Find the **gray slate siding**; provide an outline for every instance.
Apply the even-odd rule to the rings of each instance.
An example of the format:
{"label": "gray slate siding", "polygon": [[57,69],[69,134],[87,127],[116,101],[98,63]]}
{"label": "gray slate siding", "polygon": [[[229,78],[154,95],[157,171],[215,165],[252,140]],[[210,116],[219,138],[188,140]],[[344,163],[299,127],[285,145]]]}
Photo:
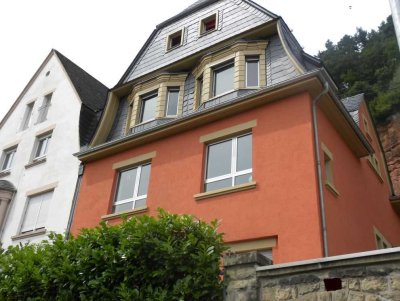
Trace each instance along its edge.
{"label": "gray slate siding", "polygon": [[192,112],[194,108],[194,99],[195,83],[195,79],[193,75],[189,74],[185,82],[184,89],[183,105],[182,110],[182,115],[186,115]]}
{"label": "gray slate siding", "polygon": [[[246,3],[239,0],[227,0],[223,1],[219,1],[192,14],[172,24],[158,30],[147,48],[141,55],[129,74],[123,81],[126,82],[156,70],[207,48],[222,41],[272,20],[272,17],[260,11]],[[219,20],[218,29],[211,33],[199,37],[199,24],[200,20],[217,11],[219,14]],[[183,41],[183,45],[171,51],[166,52],[167,36],[185,27]]]}
{"label": "gray slate siding", "polygon": [[286,80],[288,80],[297,76],[301,74],[299,72],[296,68],[289,57],[287,55],[278,36],[274,36],[271,40],[266,50],[266,62],[267,66],[266,70],[267,74],[267,86],[270,86]]}
{"label": "gray slate siding", "polygon": [[120,99],[117,113],[113,123],[113,125],[106,141],[111,141],[121,137],[125,134],[126,130],[126,126],[129,110],[129,103],[126,96],[125,98]]}

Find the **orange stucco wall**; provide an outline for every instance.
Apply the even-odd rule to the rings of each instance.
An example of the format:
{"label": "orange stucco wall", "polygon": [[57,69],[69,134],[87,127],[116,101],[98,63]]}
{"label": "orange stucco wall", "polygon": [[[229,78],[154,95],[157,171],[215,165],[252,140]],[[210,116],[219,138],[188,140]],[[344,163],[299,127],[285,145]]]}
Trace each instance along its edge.
{"label": "orange stucco wall", "polygon": [[[147,205],[149,209],[148,214],[154,215],[159,207],[175,213],[190,213],[201,219],[208,221],[215,219],[220,219],[220,231],[225,233],[225,240],[229,242],[271,237],[277,237],[277,247],[272,250],[275,263],[322,257],[322,249],[316,182],[311,122],[310,97],[305,93],[300,95],[276,102],[197,128],[87,164],[83,178],[72,229],[76,235],[82,227],[94,227],[101,221],[101,216],[110,213],[116,178],[116,171],[111,168],[113,163],[153,151],[158,152],[152,163]],[[243,191],[196,201],[193,196],[201,191],[204,162],[205,145],[199,142],[200,136],[245,122],[257,119],[257,125],[253,130],[253,178],[257,183],[257,187],[251,190]]]}
{"label": "orange stucco wall", "polygon": [[374,225],[394,246],[400,245],[400,220],[389,203],[389,187],[379,144],[369,115],[363,102],[360,111],[360,126],[363,133],[365,133],[365,128],[362,119],[363,114],[368,120],[371,137],[370,142],[375,151],[380,164],[383,181],[382,183],[365,158],[357,158],[351,151],[322,112],[319,112],[318,116],[320,139],[333,154],[332,168],[335,187],[339,191],[339,196],[335,196],[328,188],[324,186],[325,202],[327,218],[327,226],[329,249],[329,255],[335,255],[376,249],[376,243],[373,229]]}

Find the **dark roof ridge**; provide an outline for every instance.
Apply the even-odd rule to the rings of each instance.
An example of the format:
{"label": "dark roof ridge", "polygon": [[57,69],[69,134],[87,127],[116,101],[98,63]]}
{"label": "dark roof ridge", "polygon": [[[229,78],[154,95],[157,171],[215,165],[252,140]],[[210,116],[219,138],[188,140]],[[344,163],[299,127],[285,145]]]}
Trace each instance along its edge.
{"label": "dark roof ridge", "polygon": [[102,83],[80,67],[73,62],[65,56],[55,49],[53,50],[59,59],[79,96],[83,104],[87,107],[96,112],[103,109],[107,98],[108,91],[109,89]]}

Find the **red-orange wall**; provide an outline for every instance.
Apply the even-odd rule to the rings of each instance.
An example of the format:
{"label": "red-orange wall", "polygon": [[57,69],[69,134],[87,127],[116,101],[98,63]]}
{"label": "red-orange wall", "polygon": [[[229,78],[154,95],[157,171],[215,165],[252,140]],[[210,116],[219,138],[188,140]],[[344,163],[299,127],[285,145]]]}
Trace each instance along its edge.
{"label": "red-orange wall", "polygon": [[357,158],[351,151],[322,112],[320,111],[318,116],[320,139],[333,154],[332,168],[335,187],[339,191],[339,196],[334,196],[331,191],[324,186],[325,202],[327,217],[327,226],[329,249],[329,255],[335,255],[377,249],[373,229],[374,225],[393,245],[400,245],[400,220],[389,203],[389,189],[377,137],[374,132],[371,119],[363,102],[359,114],[361,130],[365,133],[364,123],[362,121],[362,115],[366,116],[369,121],[371,136],[370,142],[380,163],[383,184],[379,179],[372,168],[368,163],[366,158]]}
{"label": "red-orange wall", "polygon": [[[322,257],[322,249],[320,224],[314,162],[310,102],[310,96],[306,93],[266,105],[195,129],[93,162],[86,164],[72,229],[75,235],[82,227],[94,227],[101,221],[101,216],[110,213],[116,178],[116,171],[111,168],[113,163],[153,151],[158,152],[152,163],[147,205],[149,209],[148,214],[155,215],[156,209],[160,207],[175,213],[189,213],[208,221],[218,218],[221,222],[219,230],[225,233],[225,240],[229,242],[271,237],[277,237],[277,246],[273,251],[273,258],[275,263]],[[257,119],[257,125],[253,130],[253,178],[257,183],[256,189],[238,192],[196,201],[193,196],[202,191],[202,178],[205,145],[199,142],[200,136],[245,122]]]}

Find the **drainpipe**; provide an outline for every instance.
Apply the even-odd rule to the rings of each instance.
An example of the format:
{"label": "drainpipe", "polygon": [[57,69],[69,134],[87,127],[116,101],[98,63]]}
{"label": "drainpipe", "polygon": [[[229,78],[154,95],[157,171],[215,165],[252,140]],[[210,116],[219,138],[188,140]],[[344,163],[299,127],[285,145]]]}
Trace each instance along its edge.
{"label": "drainpipe", "polygon": [[65,239],[69,239],[72,225],[74,215],[77,202],[77,199],[79,194],[82,178],[84,169],[84,165],[80,164],[79,169],[78,176],[77,180],[74,194],[71,206],[67,227],[65,234]]}
{"label": "drainpipe", "polygon": [[325,205],[323,185],[320,150],[319,143],[318,129],[317,112],[317,104],[323,95],[327,94],[329,90],[328,82],[324,82],[324,90],[318,95],[313,99],[312,104],[313,130],[314,138],[314,143],[317,165],[317,174],[319,195],[320,209],[321,221],[322,227],[323,249],[324,257],[328,257],[328,248],[327,231],[325,209]]}

